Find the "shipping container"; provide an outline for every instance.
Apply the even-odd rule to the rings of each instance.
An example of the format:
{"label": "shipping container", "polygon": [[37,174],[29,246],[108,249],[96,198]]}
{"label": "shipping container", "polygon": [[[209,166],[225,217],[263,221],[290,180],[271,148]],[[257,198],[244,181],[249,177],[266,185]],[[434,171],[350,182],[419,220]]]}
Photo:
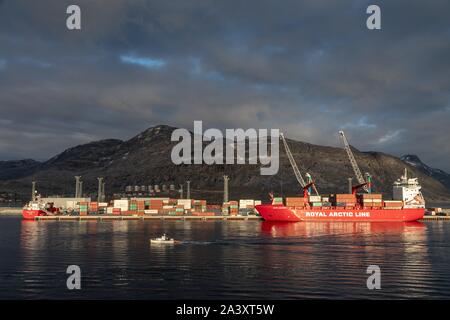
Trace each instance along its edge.
{"label": "shipping container", "polygon": [[297,207],[299,207],[306,206],[308,202],[308,199],[303,197],[287,197],[286,200],[286,206]]}
{"label": "shipping container", "polygon": [[279,197],[274,197],[273,200],[273,204],[283,204],[283,198]]}
{"label": "shipping container", "polygon": [[361,198],[364,199],[382,199],[382,194],[361,194]]}
{"label": "shipping container", "polygon": [[121,210],[122,211],[127,211],[129,208],[129,200],[122,199],[120,200],[114,200],[113,205],[113,207]]}
{"label": "shipping container", "polygon": [[314,196],[310,195],[309,198],[309,202],[320,202],[322,201],[321,196]]}
{"label": "shipping container", "polygon": [[254,200],[252,199],[242,199],[240,200],[239,201],[239,207],[242,208],[246,208],[248,206],[252,206],[253,208],[254,204]]}
{"label": "shipping container", "polygon": [[178,199],[177,203],[178,205],[182,205],[184,209],[191,209],[192,207],[192,201],[189,199]]}

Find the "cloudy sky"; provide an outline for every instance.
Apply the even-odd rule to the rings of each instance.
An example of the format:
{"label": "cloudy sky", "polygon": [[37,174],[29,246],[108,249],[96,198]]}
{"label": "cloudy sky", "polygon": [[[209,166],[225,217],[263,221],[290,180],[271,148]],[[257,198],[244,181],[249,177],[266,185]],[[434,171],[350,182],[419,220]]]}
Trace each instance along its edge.
{"label": "cloudy sky", "polygon": [[[204,120],[204,127],[231,128],[279,128],[289,137],[317,144],[339,145],[337,131],[343,128],[352,144],[362,150],[376,150],[398,155],[414,152],[430,165],[450,171],[450,4],[449,0],[329,1],[200,0],[128,1],[61,0],[45,1],[0,0],[0,160],[25,158],[46,159],[74,145],[104,138],[127,139],[153,125],[162,124],[191,128],[194,120]],[[66,27],[66,7],[71,4],[79,4],[82,11],[82,31],[69,31]],[[382,9],[382,30],[367,30],[366,25],[366,7],[377,3]]]}

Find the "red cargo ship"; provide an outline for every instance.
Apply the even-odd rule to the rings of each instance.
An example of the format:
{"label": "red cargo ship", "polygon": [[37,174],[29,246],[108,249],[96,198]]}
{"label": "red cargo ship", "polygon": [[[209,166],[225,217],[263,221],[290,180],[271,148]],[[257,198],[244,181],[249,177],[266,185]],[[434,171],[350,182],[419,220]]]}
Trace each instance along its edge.
{"label": "red cargo ship", "polygon": [[274,204],[276,205],[262,205],[256,206],[256,209],[266,221],[287,221],[291,222],[306,221],[361,221],[400,222],[415,221],[423,218],[426,209],[420,208],[385,209],[384,208],[376,209],[367,209],[363,208],[359,209],[313,208],[303,209],[305,208],[290,207]]}
{"label": "red cargo ship", "polygon": [[342,195],[343,199],[355,199],[349,203],[343,203],[338,206],[336,202],[323,207],[322,202],[314,203],[310,201],[313,197],[319,196],[310,196],[308,190],[313,183],[308,184],[304,189],[304,198],[290,198],[298,200],[292,204],[273,203],[269,205],[259,205],[255,208],[266,221],[284,221],[288,222],[311,221],[359,221],[400,222],[415,221],[423,218],[425,211],[425,203],[421,193],[417,178],[408,179],[406,169],[404,174],[399,180],[394,183],[393,190],[394,201],[381,201],[381,195],[372,195],[368,194],[356,195],[356,191],[364,185],[354,186],[352,194]]}

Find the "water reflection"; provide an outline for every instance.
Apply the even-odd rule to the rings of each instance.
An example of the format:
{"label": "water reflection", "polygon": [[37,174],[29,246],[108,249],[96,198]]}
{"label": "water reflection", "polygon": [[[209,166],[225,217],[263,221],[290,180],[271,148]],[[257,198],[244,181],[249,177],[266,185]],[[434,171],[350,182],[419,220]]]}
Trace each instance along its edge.
{"label": "water reflection", "polygon": [[[7,283],[8,288],[0,294],[28,298],[60,298],[71,297],[65,288],[65,268],[70,264],[79,264],[83,271],[85,288],[81,296],[87,298],[190,298],[194,299],[251,298],[367,298],[444,297],[450,284],[448,237],[450,225],[420,223],[318,222],[292,223],[219,221],[215,222],[191,221],[177,221],[47,222],[17,221],[19,240],[15,242],[21,257],[9,257],[5,251],[0,254],[18,268]],[[368,293],[365,283],[367,278],[366,269],[369,264],[378,264],[382,271],[382,291]],[[175,246],[151,246],[148,240],[166,233],[183,243]]]}
{"label": "water reflection", "polygon": [[270,222],[264,221],[261,225],[261,229],[262,233],[274,237],[313,237],[331,235],[340,235],[344,234],[349,235],[354,234],[359,236],[370,235],[374,235],[382,233],[386,233],[402,235],[411,238],[424,234],[426,226],[423,222],[376,222],[302,222],[298,223],[286,222]]}

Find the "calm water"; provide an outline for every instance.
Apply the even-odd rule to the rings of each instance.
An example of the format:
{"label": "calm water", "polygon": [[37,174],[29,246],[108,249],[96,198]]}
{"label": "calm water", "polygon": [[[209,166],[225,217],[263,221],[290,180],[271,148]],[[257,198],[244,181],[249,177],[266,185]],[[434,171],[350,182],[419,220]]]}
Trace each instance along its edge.
{"label": "calm water", "polygon": [[[375,223],[307,223],[273,224],[262,222],[231,222],[133,221],[91,222],[23,221],[17,217],[0,217],[0,299],[18,298],[33,299],[37,298],[140,299],[250,299],[271,298],[278,299],[325,298],[450,298],[450,222],[406,223],[393,224]],[[66,290],[66,267],[73,264],[80,265],[82,272],[82,290]],[[366,267],[372,263],[381,267],[381,290],[369,291],[366,286]],[[182,240],[183,244],[172,246],[150,246],[148,240],[163,232]]]}

